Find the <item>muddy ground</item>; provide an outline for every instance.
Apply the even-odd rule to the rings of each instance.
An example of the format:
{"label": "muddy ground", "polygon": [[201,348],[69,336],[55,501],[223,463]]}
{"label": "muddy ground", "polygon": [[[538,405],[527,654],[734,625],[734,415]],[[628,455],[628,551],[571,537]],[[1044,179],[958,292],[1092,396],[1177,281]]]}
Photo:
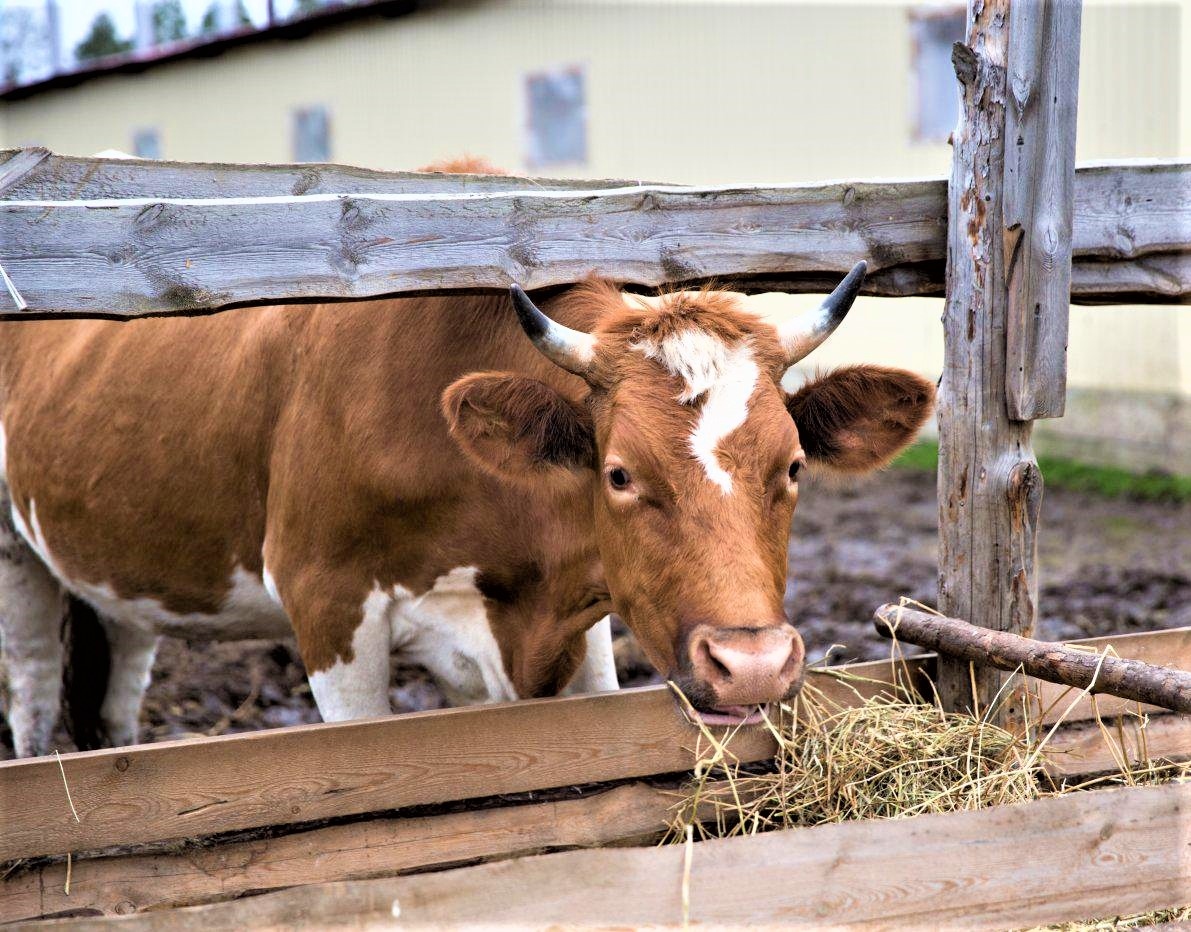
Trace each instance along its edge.
{"label": "muddy ground", "polygon": [[[791,577],[787,591],[787,609],[804,636],[812,662],[830,651],[832,663],[887,656],[888,646],[873,633],[869,619],[875,606],[903,595],[934,605],[936,588],[936,511],[933,473],[894,469],[850,488],[805,485],[791,537]],[[1106,499],[1059,489],[1046,492],[1040,548],[1043,578],[1040,637],[1060,639],[1191,625],[1191,506]],[[144,740],[239,731],[319,721],[293,644],[241,642],[218,645],[165,640],[160,651],[142,719]],[[423,672],[395,665],[393,708],[402,711],[440,707],[443,698]],[[621,634],[617,649],[622,685],[638,685],[656,679],[628,635]]]}

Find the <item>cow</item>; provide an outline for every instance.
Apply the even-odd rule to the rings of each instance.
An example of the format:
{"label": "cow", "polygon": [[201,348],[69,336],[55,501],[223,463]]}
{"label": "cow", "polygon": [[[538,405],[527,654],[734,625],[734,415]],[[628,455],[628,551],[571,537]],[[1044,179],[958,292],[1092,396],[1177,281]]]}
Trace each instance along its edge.
{"label": "cow", "polygon": [[858,474],[883,466],[913,438],[933,407],[933,383],[907,371],[862,364],[825,372],[787,394],[781,377],[840,325],[865,276],[861,262],[817,310],[777,324],[752,315],[734,295],[711,291],[672,293],[647,306],[600,278],[540,293],[445,295],[239,308],[206,317],[8,322],[0,330],[0,616],[8,681],[8,717],[18,757],[48,753],[59,715],[64,599],[77,599],[98,617],[108,635],[110,675],[99,713],[106,744],[132,743],[159,636],[224,639],[295,637],[320,714],[333,722],[388,714],[391,652],[426,667],[455,704],[617,688],[607,616],[618,613],[658,672],[676,682],[708,724],[756,721],[765,703],[792,696],[802,683],[805,649],[783,608],[789,535],[803,467]]}

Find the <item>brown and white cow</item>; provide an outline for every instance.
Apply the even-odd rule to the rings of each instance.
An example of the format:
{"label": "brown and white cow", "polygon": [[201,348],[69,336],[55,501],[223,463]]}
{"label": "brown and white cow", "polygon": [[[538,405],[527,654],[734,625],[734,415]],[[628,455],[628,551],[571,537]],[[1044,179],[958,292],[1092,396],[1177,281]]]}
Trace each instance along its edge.
{"label": "brown and white cow", "polygon": [[537,308],[519,289],[507,296],[441,296],[240,309],[198,319],[11,322],[0,326],[0,439],[3,503],[0,531],[0,622],[9,681],[9,716],[18,755],[47,753],[58,714],[62,659],[60,626],[66,592],[95,607],[111,642],[111,677],[99,715],[111,743],[131,742],[159,635],[222,639],[295,635],[321,715],[332,721],[387,713],[391,651],[427,667],[457,703],[616,688],[606,615],[619,612],[659,672],[678,681],[709,721],[737,721],[798,689],[804,664],[801,640],[783,612],[788,536],[803,464],[852,473],[878,468],[912,438],[931,410],[933,386],[909,372],[869,366],[836,369],[788,395],[779,384],[788,366],[814,348],[843,319],[863,276],[862,263],[816,313],[777,328],[717,292],[674,294],[653,307],[631,305],[617,289],[598,281],[556,291]]}

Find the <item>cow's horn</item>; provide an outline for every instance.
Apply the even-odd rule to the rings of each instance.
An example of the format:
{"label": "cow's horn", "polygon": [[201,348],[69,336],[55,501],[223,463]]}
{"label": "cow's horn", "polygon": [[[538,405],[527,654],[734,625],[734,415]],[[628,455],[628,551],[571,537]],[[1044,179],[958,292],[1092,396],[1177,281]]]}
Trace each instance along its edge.
{"label": "cow's horn", "polygon": [[536,306],[518,285],[513,285],[509,290],[523,330],[539,350],[554,363],[572,373],[586,379],[589,375],[597,341],[589,334],[569,328],[550,319]]}
{"label": "cow's horn", "polygon": [[825,341],[845,318],[859,292],[867,271],[866,261],[859,261],[842,281],[817,309],[802,313],[777,327],[781,343],[786,352],[786,365],[792,365],[805,357]]}

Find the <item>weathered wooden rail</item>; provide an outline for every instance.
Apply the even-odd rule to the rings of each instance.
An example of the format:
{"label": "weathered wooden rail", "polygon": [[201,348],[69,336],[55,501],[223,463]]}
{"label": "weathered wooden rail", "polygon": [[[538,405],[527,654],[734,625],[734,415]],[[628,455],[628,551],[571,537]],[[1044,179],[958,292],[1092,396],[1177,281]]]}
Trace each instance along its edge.
{"label": "weathered wooden rail", "polygon": [[[112,316],[188,312],[262,300],[331,300],[434,290],[502,288],[515,281],[530,289],[569,283],[594,272],[641,287],[698,283],[713,279],[738,290],[818,291],[861,258],[869,261],[868,293],[886,295],[943,294],[948,193],[944,179],[704,188],[674,186],[537,182],[527,179],[381,173],[327,166],[211,166],[63,158],[32,150],[10,150],[0,165],[0,262],[33,314],[59,313]],[[1077,301],[1178,301],[1191,293],[1191,165],[1182,161],[1089,166],[1076,173],[1071,295]],[[0,294],[0,313],[16,311],[12,300]]]}
{"label": "weathered wooden rail", "polygon": [[[688,921],[718,928],[805,926],[838,929],[886,929],[959,928],[989,932],[1085,917],[1125,915],[1163,908],[1187,898],[1191,858],[1185,813],[1191,804],[1191,785],[1173,785],[1089,792],[1014,806],[889,821],[864,821],[702,842],[694,847],[688,868],[682,847],[581,850],[524,858],[440,872],[376,880],[317,884],[238,901],[142,915],[119,924],[135,932],[259,928],[376,928],[394,924],[443,928],[468,926],[623,928],[684,926]],[[111,924],[83,920],[70,928],[107,931]]]}

